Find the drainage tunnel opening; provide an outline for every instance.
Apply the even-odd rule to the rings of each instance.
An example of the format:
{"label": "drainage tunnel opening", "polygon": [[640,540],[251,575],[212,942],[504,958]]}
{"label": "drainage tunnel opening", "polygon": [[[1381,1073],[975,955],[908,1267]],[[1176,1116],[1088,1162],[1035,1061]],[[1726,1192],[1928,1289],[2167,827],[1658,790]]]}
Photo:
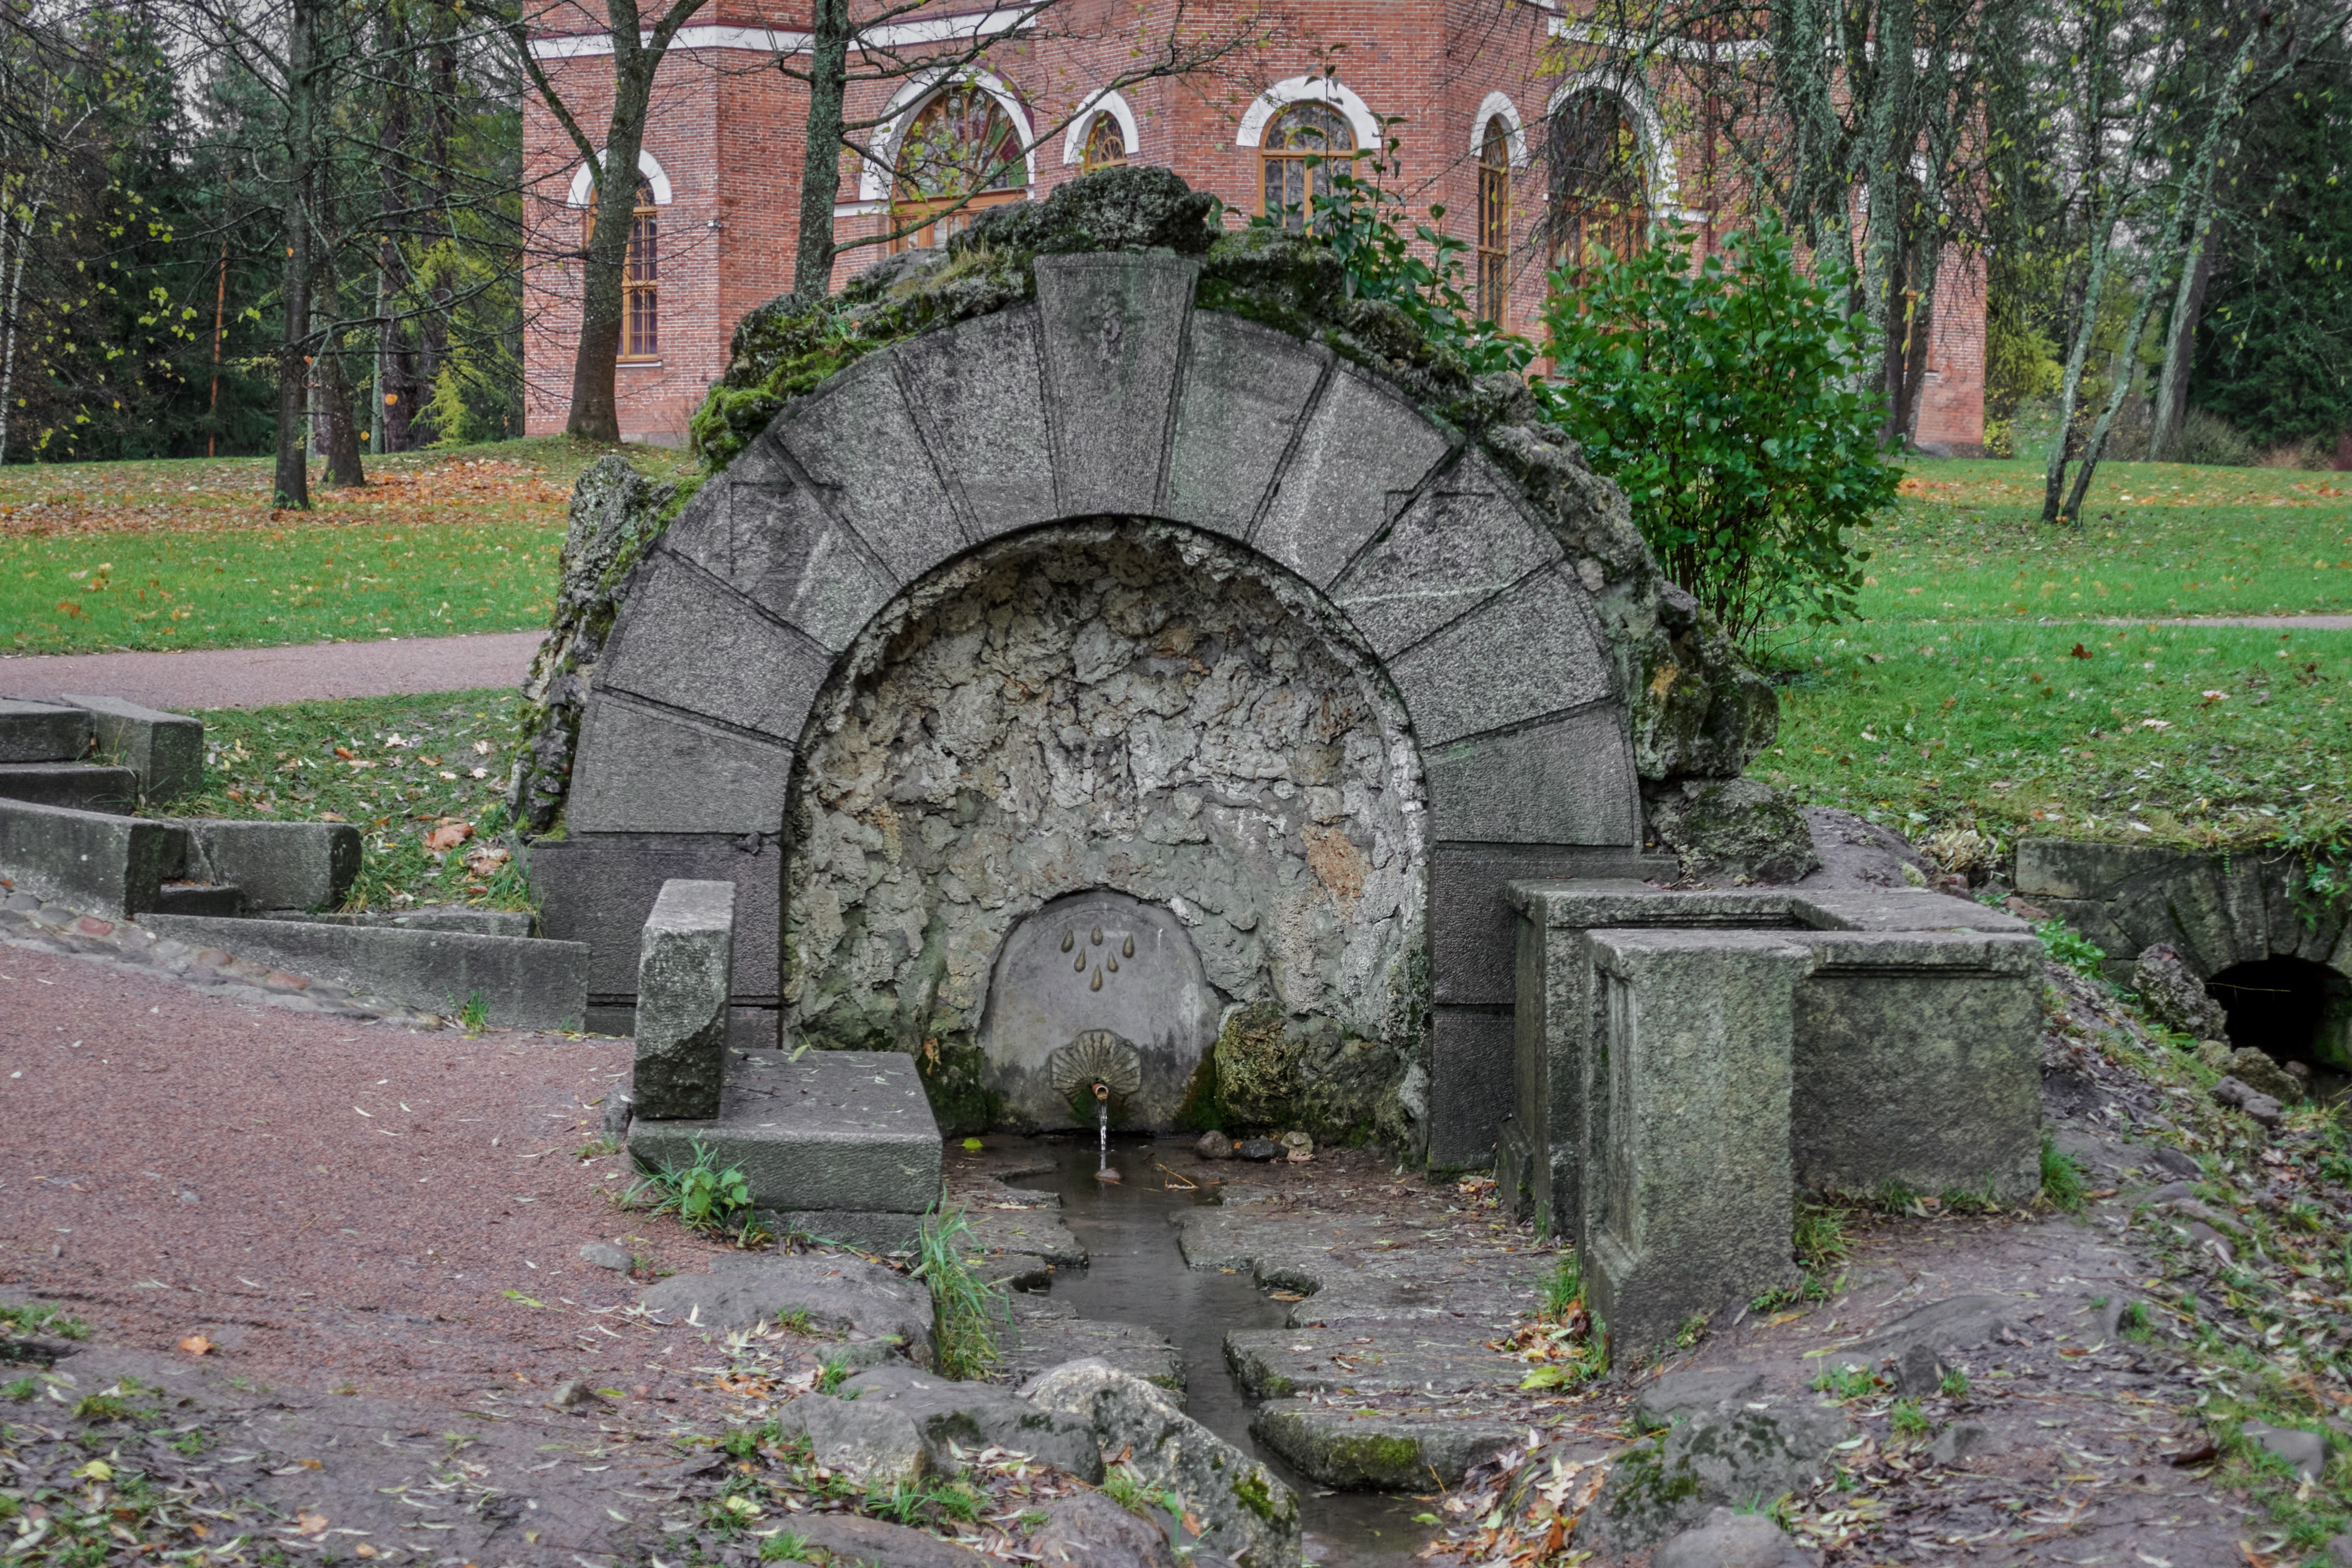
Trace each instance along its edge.
{"label": "drainage tunnel opening", "polygon": [[2339,1074],[2352,1070],[2352,981],[2321,964],[2292,957],[2270,959],[2232,966],[2207,982],[2207,992],[2226,1009],[2231,1044],[2260,1049],[2282,1063],[2299,1060],[2314,1068]]}

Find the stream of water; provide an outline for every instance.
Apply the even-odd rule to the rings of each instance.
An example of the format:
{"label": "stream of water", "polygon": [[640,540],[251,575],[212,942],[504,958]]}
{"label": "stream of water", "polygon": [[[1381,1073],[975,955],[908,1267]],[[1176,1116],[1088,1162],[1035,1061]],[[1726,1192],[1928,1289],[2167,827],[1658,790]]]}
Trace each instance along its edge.
{"label": "stream of water", "polygon": [[[1192,1417],[1266,1465],[1299,1493],[1309,1561],[1366,1568],[1403,1568],[1432,1533],[1411,1520],[1432,1505],[1417,1499],[1370,1493],[1323,1492],[1255,1442],[1249,1431],[1250,1410],[1227,1366],[1222,1345],[1229,1329],[1280,1327],[1290,1307],[1262,1293],[1246,1274],[1190,1269],[1180,1252],[1173,1218],[1185,1208],[1215,1200],[1213,1187],[1184,1190],[1181,1182],[1203,1180],[1183,1145],[1112,1139],[1099,1154],[1092,1143],[1040,1139],[1038,1148],[1055,1163],[1051,1179],[1019,1178],[1023,1183],[1059,1192],[1066,1223],[1091,1257],[1088,1268],[1055,1271],[1051,1292],[1087,1319],[1148,1323],[1177,1345],[1186,1370],[1186,1409]],[[1116,1173],[1117,1180],[1097,1179],[1104,1167]]]}

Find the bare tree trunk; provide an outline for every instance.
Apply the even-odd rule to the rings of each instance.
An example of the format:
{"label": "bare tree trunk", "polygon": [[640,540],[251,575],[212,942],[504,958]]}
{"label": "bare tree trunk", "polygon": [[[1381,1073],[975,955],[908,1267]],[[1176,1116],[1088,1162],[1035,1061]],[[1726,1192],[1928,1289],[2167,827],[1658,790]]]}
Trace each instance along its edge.
{"label": "bare tree trunk", "polygon": [[360,450],[357,423],[353,416],[353,390],[348,370],[342,332],[339,329],[339,290],[332,250],[322,258],[314,299],[322,322],[315,369],[323,415],[321,434],[327,464],[325,483],[331,488],[363,488],[366,482]]}
{"label": "bare tree trunk", "polygon": [[2145,331],[2158,293],[2167,258],[2160,258],[2151,268],[2118,357],[2119,366],[2105,405],[2085,445],[2074,481],[2062,514],[2063,520],[2079,524],[2084,500],[2116,417],[2127,395],[2133,377],[2132,364],[2134,350]]}
{"label": "bare tree trunk", "polygon": [[803,303],[824,300],[829,293],[835,258],[834,207],[838,186],[846,75],[846,55],[851,34],[847,0],[812,0],[810,90],[793,291]]}
{"label": "bare tree trunk", "polygon": [[2154,423],[2148,457],[2151,461],[2173,460],[2185,423],[2186,402],[2195,350],[2195,333],[2215,262],[2210,247],[2202,247],[2183,272],[2189,286],[2184,296],[2177,296],[2172,319],[2168,325],[2166,352],[2153,409]]}
{"label": "bare tree trunk", "polygon": [[2057,428],[2046,459],[2043,522],[2054,522],[2060,518],[2066,477],[2067,447],[2081,388],[2081,383],[2111,265],[2113,216],[2110,211],[2096,218],[2089,260],[2090,272],[2081,313],[2065,367],[2059,397]]}
{"label": "bare tree trunk", "polygon": [[[1868,121],[1865,176],[1869,208],[1863,277],[1864,316],[1884,353],[1890,353],[1895,300],[1893,297],[1902,237],[1902,205],[1908,188],[1911,149],[1909,108],[1916,73],[1916,0],[1887,0],[1880,9],[1874,92]],[[1883,359],[1880,390],[1886,402],[1881,437],[1891,440],[1899,431],[1894,409],[1900,387],[1887,384],[1887,374],[1899,362]]]}
{"label": "bare tree trunk", "polygon": [[[0,332],[5,332],[5,349],[0,349],[0,461],[5,459],[14,388],[14,364],[18,331],[17,312],[37,204],[33,204],[17,229],[12,269],[5,267],[6,245],[0,244],[0,269],[7,269],[8,279],[5,307],[0,307]],[[10,237],[5,209],[0,209],[0,243]]]}
{"label": "bare tree trunk", "polygon": [[317,167],[318,100],[324,80],[318,26],[326,0],[290,0],[286,51],[288,182],[285,204],[286,258],[282,300],[284,324],[278,357],[278,397],[274,504],[281,508],[308,510],[310,505],[303,426],[309,373]]}

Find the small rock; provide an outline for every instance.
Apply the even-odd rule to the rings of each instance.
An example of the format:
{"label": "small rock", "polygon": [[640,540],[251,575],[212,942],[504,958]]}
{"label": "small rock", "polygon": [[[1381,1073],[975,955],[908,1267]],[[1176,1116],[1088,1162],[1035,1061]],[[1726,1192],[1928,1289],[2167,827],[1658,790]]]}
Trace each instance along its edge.
{"label": "small rock", "polygon": [[2219,1103],[2238,1109],[2265,1128],[2274,1129],[2282,1119],[2283,1109],[2278,1100],[2258,1091],[2236,1077],[2225,1077],[2213,1086],[2210,1092],[2211,1098]]}
{"label": "small rock", "polygon": [[2305,1479],[2316,1479],[2325,1469],[2328,1445],[2321,1435],[2298,1429],[2278,1428],[2256,1422],[2247,1422],[2241,1427],[2242,1435],[2270,1453],[2288,1461]]}
{"label": "small rock", "polygon": [[602,1396],[586,1383],[575,1380],[568,1380],[557,1384],[546,1402],[549,1406],[556,1408],[572,1408],[602,1403]]}
{"label": "small rock", "polygon": [[1242,1160],[1261,1163],[1272,1161],[1286,1152],[1282,1145],[1272,1140],[1261,1137],[1245,1140],[1240,1142],[1235,1150],[1236,1156]]}
{"label": "small rock", "polygon": [[2209,1039],[2196,1042],[2195,1054],[2202,1064],[2216,1070],[2227,1070],[2232,1049],[2225,1042]]}
{"label": "small rock", "polygon": [[1304,1131],[1296,1131],[1284,1133],[1279,1141],[1286,1149],[1290,1161],[1302,1163],[1312,1160],[1314,1153],[1314,1142],[1311,1137]]}
{"label": "small rock", "polygon": [[2200,1221],[2191,1221],[2186,1228],[2193,1241],[2211,1251],[2226,1265],[2234,1261],[2234,1252],[2228,1240],[2210,1226]]}
{"label": "small rock", "polygon": [[[909,1423],[927,1450],[931,1471],[951,1475],[962,1469],[954,1451],[959,1447],[967,1453],[992,1446],[1022,1452],[1093,1484],[1102,1474],[1100,1450],[1087,1420],[1072,1414],[1042,1408],[998,1384],[952,1381],[897,1362],[856,1373],[841,1388],[841,1399],[868,1414],[887,1412]],[[794,1402],[794,1407],[815,1403],[805,1399]]]}
{"label": "small rock", "polygon": [[1126,1463],[1146,1485],[1172,1491],[1201,1522],[1200,1542],[1208,1551],[1229,1557],[1241,1568],[1292,1568],[1301,1558],[1297,1498],[1288,1486],[1265,1468],[1182,1413],[1165,1390],[1090,1358],[1051,1370],[1030,1385],[1030,1398],[1041,1408],[1064,1411],[1089,1421],[1105,1451],[1127,1456]]}
{"label": "small rock", "polygon": [[1661,1376],[1643,1390],[1634,1402],[1632,1414],[1636,1426],[1643,1431],[1660,1430],[1685,1417],[1718,1409],[1753,1397],[1763,1388],[1762,1373],[1741,1368],[1685,1369]]}
{"label": "small rock", "polygon": [[1874,1335],[1849,1348],[1851,1355],[1864,1365],[1874,1364],[1883,1358],[1900,1362],[1915,1344],[1923,1344],[1936,1352],[1971,1348],[1997,1337],[2021,1305],[2011,1298],[1995,1295],[1969,1295],[1925,1305],[1882,1327]]}
{"label": "small rock", "polygon": [[2264,1052],[2251,1047],[2241,1047],[2232,1052],[2226,1071],[2258,1092],[2284,1102],[2290,1102],[2301,1098],[2303,1084]]}
{"label": "small rock", "polygon": [[1913,1342],[1895,1361],[1894,1380],[1897,1394],[1906,1398],[1916,1399],[1935,1394],[1940,1388],[1948,1370],[1932,1346],[1923,1342]]}
{"label": "small rock", "polygon": [[865,1564],[876,1568],[989,1568],[996,1560],[920,1531],[856,1514],[811,1513],[789,1515],[789,1532],[823,1550],[834,1562]]}
{"label": "small rock", "polygon": [[83,916],[74,922],[74,929],[81,934],[95,937],[103,937],[112,932],[114,929],[113,923],[93,916]]}
{"label": "small rock", "polygon": [[1235,1152],[1235,1142],[1222,1131],[1212,1131],[1203,1132],[1194,1145],[1194,1152],[1198,1158],[1209,1161],[1220,1161],[1233,1158]]}
{"label": "small rock", "polygon": [[2227,1015],[2221,1005],[2208,994],[2202,978],[2194,972],[2177,950],[2162,942],[2144,948],[2135,963],[2132,988],[2137,993],[2143,1010],[2165,1027],[2200,1040],[2227,1038]]}
{"label": "small rock", "polygon": [[1697,1524],[1714,1505],[1738,1506],[1811,1486],[1823,1473],[1829,1454],[1854,1433],[1852,1423],[1837,1408],[1813,1405],[1776,1405],[1761,1410],[1743,1406],[1697,1415],[1675,1425],[1651,1450],[1637,1450],[1634,1462],[1618,1462],[1578,1528],[1577,1545],[1607,1553],[1633,1552]]}
{"label": "small rock", "polygon": [[630,1271],[635,1259],[628,1250],[613,1243],[599,1241],[583,1245],[579,1250],[580,1258],[593,1266],[623,1272]]}
{"label": "small rock", "polygon": [[1950,1466],[1983,1448],[1990,1438],[1989,1429],[1981,1424],[1973,1422],[1955,1422],[1940,1433],[1929,1447],[1929,1456],[1937,1464]]}
{"label": "small rock", "polygon": [[2155,1150],[2152,1158],[2155,1164],[2174,1174],[2193,1180],[2201,1178],[2203,1173],[2197,1160],[2184,1151],[2168,1145],[2158,1145]]}
{"label": "small rock", "polygon": [[2326,1549],[2327,1560],[2337,1568],[2352,1568],[2352,1533],[2339,1535],[2329,1542]]}
{"label": "small rock", "polygon": [[617,1143],[625,1143],[634,1114],[634,1102],[629,1088],[624,1085],[617,1085],[607,1093],[602,1110],[601,1131],[606,1138]]}
{"label": "small rock", "polygon": [[672,1275],[642,1293],[642,1305],[710,1332],[738,1330],[802,1313],[811,1326],[834,1331],[847,1331],[895,1341],[916,1361],[928,1364],[931,1355],[932,1306],[928,1288],[883,1266],[839,1253],[722,1258],[709,1273]]}
{"label": "small rock", "polygon": [[1759,1513],[1738,1513],[1717,1506],[1701,1525],[1674,1537],[1660,1545],[1651,1558],[1651,1568],[1814,1568],[1821,1559],[1789,1537],[1770,1518]]}
{"label": "small rock", "polygon": [[2166,1184],[2152,1191],[2143,1201],[2151,1205],[2161,1205],[2182,1199],[2192,1199],[2194,1195],[2193,1187],[2187,1182],[2176,1182]]}
{"label": "small rock", "polygon": [[2202,1223],[2218,1230],[2236,1229],[2236,1222],[2193,1197],[2179,1197],[2168,1201],[2165,1206],[2170,1212],[2183,1218]]}
{"label": "small rock", "polygon": [[1164,1537],[1150,1524],[1099,1492],[1079,1492],[1043,1505],[1046,1521],[1031,1539],[1028,1548],[1045,1564],[1084,1564],[1087,1568],[1178,1568],[1177,1560]]}

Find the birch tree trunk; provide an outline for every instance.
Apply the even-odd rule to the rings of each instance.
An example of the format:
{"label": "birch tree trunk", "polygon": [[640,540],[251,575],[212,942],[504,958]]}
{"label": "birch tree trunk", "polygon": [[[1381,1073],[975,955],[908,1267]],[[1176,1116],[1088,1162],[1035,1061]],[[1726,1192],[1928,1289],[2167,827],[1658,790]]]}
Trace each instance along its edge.
{"label": "birch tree trunk", "polygon": [[319,28],[326,0],[290,0],[286,51],[288,169],[285,205],[286,257],[282,289],[283,332],[278,353],[278,425],[276,446],[275,505],[282,509],[310,509],[304,414],[310,367],[311,299],[319,121],[317,100],[324,79]]}

